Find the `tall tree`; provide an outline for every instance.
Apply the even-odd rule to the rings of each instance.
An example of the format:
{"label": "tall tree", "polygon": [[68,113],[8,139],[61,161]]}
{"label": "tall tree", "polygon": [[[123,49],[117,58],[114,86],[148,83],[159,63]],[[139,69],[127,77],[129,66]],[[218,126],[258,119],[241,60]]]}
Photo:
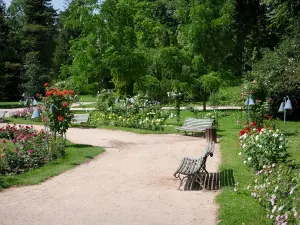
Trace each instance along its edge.
{"label": "tall tree", "polygon": [[[55,47],[54,41],[55,37],[55,22],[56,12],[51,5],[51,0],[25,0],[24,5],[25,21],[24,25],[23,42],[23,50],[25,54],[26,64],[25,70],[35,71],[37,70],[30,70],[31,66],[40,68],[43,74],[44,79],[41,80],[48,80],[50,75],[49,71],[52,67],[52,60],[53,54]],[[28,93],[27,94],[31,95],[36,94],[33,92],[38,92],[42,91],[43,87],[43,82],[37,86],[28,89],[28,84],[35,83],[31,81],[38,75],[32,76],[27,76],[32,72],[29,73],[26,71],[24,76],[25,80],[25,89]],[[33,58],[37,61],[33,64],[27,64],[34,62]],[[48,78],[44,76],[47,73]],[[39,62],[39,65],[35,64]]]}
{"label": "tall tree", "polygon": [[20,45],[19,40],[13,31],[13,30],[9,25],[6,14],[5,9],[5,5],[2,0],[0,0],[0,95],[2,100],[14,100],[18,99],[19,95],[18,87],[20,83],[20,76],[19,76],[21,68],[20,60],[20,51],[19,47]]}

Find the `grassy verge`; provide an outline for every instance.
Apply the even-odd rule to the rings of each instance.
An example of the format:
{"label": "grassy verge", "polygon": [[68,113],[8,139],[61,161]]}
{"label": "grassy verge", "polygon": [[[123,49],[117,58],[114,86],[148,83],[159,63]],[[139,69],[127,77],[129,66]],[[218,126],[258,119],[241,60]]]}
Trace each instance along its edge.
{"label": "grassy verge", "polygon": [[0,108],[3,109],[19,108],[23,108],[24,107],[23,103],[17,102],[0,102]]}
{"label": "grassy verge", "polygon": [[[220,224],[226,224],[230,225],[235,224],[267,224],[266,217],[264,210],[255,199],[251,197],[249,193],[237,193],[233,191],[233,187],[225,187],[217,197],[217,201],[220,207],[219,214]],[[219,129],[218,133],[221,137],[221,154],[222,162],[219,171],[228,170],[233,170],[234,180],[239,183],[239,189],[243,189],[248,186],[250,182],[254,179],[254,175],[253,171],[244,165],[239,157],[240,148],[238,138],[238,134],[240,129],[239,125],[236,125],[237,117],[240,115],[236,113],[232,113],[232,115],[227,117],[221,118],[219,121]]]}
{"label": "grassy verge", "polygon": [[96,96],[90,95],[81,95],[79,96],[80,102],[96,102]]}
{"label": "grassy verge", "polygon": [[[238,139],[239,138],[238,134],[241,129],[239,124],[238,126],[235,122],[240,119],[239,113],[233,113],[227,117],[220,118],[219,123],[219,129],[218,133],[221,137],[221,152],[222,162],[219,168],[220,171],[232,169],[235,181],[239,183],[237,192],[233,192],[233,187],[224,187],[216,199],[220,207],[219,214],[220,224],[229,224],[227,225],[236,224],[270,224],[270,221],[266,217],[266,212],[264,208],[259,205],[258,201],[253,198],[247,190],[247,186],[252,183],[255,178],[254,172],[249,168],[243,164],[242,160],[238,154],[241,150]],[[287,132],[289,144],[289,148],[288,151],[298,164],[300,164],[300,156],[299,152],[300,142],[300,135],[298,131],[300,128],[300,122],[287,122]],[[281,131],[283,128],[283,121],[278,122]]]}
{"label": "grassy verge", "polygon": [[16,175],[8,176],[0,176],[0,190],[11,186],[30,185],[38,184],[50,178],[58,175],[76,166],[86,162],[104,151],[101,147],[95,147],[88,145],[82,145],[78,144],[68,143],[67,146],[67,156],[65,157],[49,163],[44,166],[37,169],[32,170],[25,173]]}
{"label": "grassy verge", "polygon": [[90,104],[86,104],[73,107],[71,108],[95,108],[96,107],[96,103],[92,103]]}
{"label": "grassy verge", "polygon": [[43,122],[35,120],[29,119],[17,118],[11,117],[7,117],[9,118],[5,118],[5,122],[8,123],[13,124],[17,124],[32,125],[43,125]]}

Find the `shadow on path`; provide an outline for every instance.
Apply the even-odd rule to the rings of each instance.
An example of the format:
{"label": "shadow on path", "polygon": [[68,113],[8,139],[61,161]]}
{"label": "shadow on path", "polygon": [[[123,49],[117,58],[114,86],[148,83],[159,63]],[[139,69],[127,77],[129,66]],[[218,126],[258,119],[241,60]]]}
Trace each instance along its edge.
{"label": "shadow on path", "polygon": [[[211,173],[205,174],[202,178],[202,183],[205,189],[208,190],[220,190],[221,188],[229,186],[230,187],[234,187],[235,182],[232,169],[228,169],[220,172],[215,173]],[[184,190],[201,190],[201,188],[198,182],[193,180],[187,180],[184,187]]]}

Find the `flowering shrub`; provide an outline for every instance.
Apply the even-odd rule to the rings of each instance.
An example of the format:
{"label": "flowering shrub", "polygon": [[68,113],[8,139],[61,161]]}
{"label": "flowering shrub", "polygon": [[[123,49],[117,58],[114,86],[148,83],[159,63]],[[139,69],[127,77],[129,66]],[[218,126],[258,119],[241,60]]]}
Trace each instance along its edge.
{"label": "flowering shrub", "polygon": [[181,102],[182,102],[184,97],[183,93],[175,91],[176,92],[167,92],[168,97],[175,100],[175,108],[177,116],[177,121],[179,124],[180,118],[180,110]]}
{"label": "flowering shrub", "polygon": [[91,123],[93,125],[108,125],[120,127],[126,127],[140,129],[148,130],[163,131],[164,127],[163,123],[165,120],[165,118],[159,118],[155,116],[155,114],[146,113],[147,116],[145,118],[141,115],[129,115],[125,118],[123,114],[119,116],[115,114],[111,114],[107,116],[106,114],[99,112],[98,113],[94,113],[92,116]]}
{"label": "flowering shrub", "polygon": [[[52,149],[52,155],[49,157],[47,144],[45,140],[47,136],[43,130],[39,131],[35,130],[31,127],[27,126],[15,126],[8,125],[5,127],[0,128],[1,143],[0,156],[0,174],[5,174],[22,172],[32,168],[35,168],[41,166],[52,158],[56,158],[64,155],[64,148],[58,148],[56,144],[56,149]],[[52,139],[50,136],[50,142]]]}
{"label": "flowering shrub", "polygon": [[14,112],[13,117],[18,118],[24,118],[26,119],[31,116],[34,110],[34,108],[30,107],[32,108],[26,108],[18,110]]}
{"label": "flowering shrub", "polygon": [[164,130],[163,122],[169,117],[169,113],[161,110],[161,106],[155,102],[148,101],[146,96],[137,95],[129,99],[127,98],[119,99],[115,100],[113,92],[104,90],[98,95],[97,106],[98,112],[94,112],[91,118],[90,124],[95,125],[106,125],[122,127],[127,127],[148,130]]}
{"label": "flowering shrub", "polygon": [[252,121],[256,121],[258,125],[264,126],[268,128],[272,128],[274,124],[273,120],[273,116],[270,113],[270,104],[272,100],[273,99],[267,98],[266,101],[255,100],[255,104],[251,107],[251,117]]}
{"label": "flowering shrub", "polygon": [[291,169],[291,167],[272,164],[274,165],[264,165],[262,169],[257,172],[257,178],[254,183],[247,188],[251,191],[251,195],[255,198],[267,209],[268,213],[268,218],[275,224],[300,224],[300,203],[299,199],[300,193],[300,175],[299,171]]}
{"label": "flowering shrub", "polygon": [[70,109],[71,106],[74,101],[74,91],[70,90],[62,90],[62,91],[57,88],[50,88],[46,82],[44,85],[46,89],[45,97],[43,98],[45,106],[41,108],[43,113],[43,120],[53,133],[55,138],[56,133],[57,133],[63,136],[66,132],[69,127],[69,125],[74,116]]}
{"label": "flowering shrub", "polygon": [[262,169],[263,165],[271,165],[280,161],[284,161],[287,157],[287,151],[286,140],[283,134],[278,131],[280,130],[265,129],[261,127],[256,127],[256,123],[254,121],[249,128],[247,127],[240,132],[240,142],[242,150],[239,154],[243,157],[244,163],[256,170]]}

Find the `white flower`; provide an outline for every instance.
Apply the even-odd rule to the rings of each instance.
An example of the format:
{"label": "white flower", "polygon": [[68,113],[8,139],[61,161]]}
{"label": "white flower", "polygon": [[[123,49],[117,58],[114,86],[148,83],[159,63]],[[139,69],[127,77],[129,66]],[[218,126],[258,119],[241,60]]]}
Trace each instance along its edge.
{"label": "white flower", "polygon": [[283,205],[278,208],[278,212],[282,211],[282,210],[284,207],[284,205]]}
{"label": "white flower", "polygon": [[248,162],[244,161],[243,160],[244,164],[245,164]]}
{"label": "white flower", "polygon": [[250,157],[248,157],[248,161],[251,161],[252,158]]}
{"label": "white flower", "polygon": [[242,152],[239,152],[239,156],[243,155],[242,154]]}
{"label": "white flower", "polygon": [[283,147],[280,145],[279,148],[280,149]]}
{"label": "white flower", "polygon": [[274,162],[272,165],[273,169],[274,168],[276,164]]}
{"label": "white flower", "polygon": [[278,185],[277,185],[274,190],[275,194],[276,193],[278,189]]}
{"label": "white flower", "polygon": [[275,204],[272,210],[272,213],[274,213],[277,207]]}
{"label": "white flower", "polygon": [[294,191],[295,187],[293,187],[290,192],[289,194],[292,195]]}

